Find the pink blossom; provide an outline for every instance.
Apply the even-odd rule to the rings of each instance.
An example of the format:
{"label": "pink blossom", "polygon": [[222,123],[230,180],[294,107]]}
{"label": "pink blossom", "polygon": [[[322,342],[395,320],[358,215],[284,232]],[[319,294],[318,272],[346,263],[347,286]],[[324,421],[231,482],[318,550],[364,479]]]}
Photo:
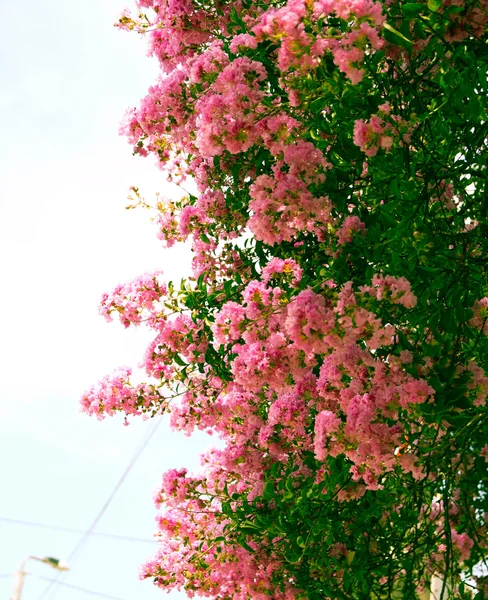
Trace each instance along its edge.
{"label": "pink blossom", "polygon": [[324,197],[314,198],[303,181],[291,175],[279,171],[272,177],[263,174],[257,178],[250,188],[250,207],[252,215],[248,223],[249,228],[257,238],[271,245],[284,241],[291,241],[299,231],[313,231],[319,235],[323,228],[330,220],[331,205],[328,199]]}
{"label": "pink blossom", "polygon": [[236,53],[242,48],[247,48],[256,49],[258,41],[256,37],[250,34],[245,34],[238,34],[233,37],[229,47],[231,52]]}
{"label": "pink blossom", "polygon": [[267,284],[276,274],[283,274],[284,276],[291,275],[291,283],[296,286],[301,280],[303,272],[297,262],[292,259],[284,259],[274,258],[263,268],[262,275],[262,281]]}
{"label": "pink blossom", "polygon": [[480,300],[477,300],[474,305],[473,308],[474,315],[469,322],[471,327],[475,327],[480,330],[488,336],[488,297],[485,297]]}
{"label": "pink blossom", "polygon": [[470,551],[474,544],[473,540],[469,536],[467,533],[459,533],[453,529],[451,531],[451,538],[453,545],[459,553],[461,560],[467,560],[470,555]]}
{"label": "pink blossom", "polygon": [[300,128],[300,122],[285,113],[278,113],[278,114],[263,118],[257,125],[262,139],[266,147],[276,156],[286,148],[289,144],[293,142],[294,137],[298,135]]}
{"label": "pink blossom", "polygon": [[411,290],[410,284],[406,278],[402,277],[398,278],[391,276],[374,275],[372,282],[373,286],[365,286],[361,288],[362,293],[373,295],[379,300],[387,300],[395,304],[400,304],[409,309],[414,308],[417,302],[417,299]]}
{"label": "pink blossom", "polygon": [[108,321],[112,321],[112,314],[117,313],[122,324],[126,327],[140,324],[144,318],[149,322],[156,323],[162,318],[160,307],[160,302],[168,293],[166,284],[161,281],[162,271],[156,271],[141,276],[134,280],[123,285],[119,285],[109,294],[105,293],[102,297],[99,310],[100,314]]}
{"label": "pink blossom", "polygon": [[341,245],[352,242],[353,236],[353,232],[357,232],[365,229],[365,224],[356,216],[348,216],[344,221],[341,226],[336,232],[336,235],[338,239],[338,243]]}
{"label": "pink blossom", "polygon": [[102,420],[107,416],[112,416],[119,412],[123,412],[127,415],[140,415],[144,412],[160,412],[164,411],[165,402],[157,389],[153,385],[141,384],[134,386],[130,383],[131,368],[122,368],[117,370],[111,375],[104,378],[95,386],[85,393],[81,401],[81,410]]}
{"label": "pink blossom", "polygon": [[330,346],[328,342],[328,334],[331,333],[335,325],[335,315],[333,310],[327,306],[323,297],[308,289],[299,293],[296,297],[288,306],[285,324],[287,334],[297,347],[307,352],[313,352],[318,353],[326,351]]}
{"label": "pink blossom", "polygon": [[258,114],[265,108],[260,106],[264,93],[260,90],[259,82],[264,80],[267,74],[263,64],[256,61],[252,61],[245,57],[236,59],[223,69],[209,91],[200,97],[196,104],[196,109],[199,115],[196,124],[196,144],[203,157],[210,157],[220,154],[225,150],[233,154],[246,150],[257,141],[259,134],[256,130],[255,124]]}
{"label": "pink blossom", "polygon": [[360,119],[355,121],[354,130],[353,141],[367,156],[371,157],[375,156],[380,148],[387,152],[394,147],[394,145],[403,142],[408,144],[410,141],[410,126],[399,116],[390,114],[390,105],[386,103],[379,106],[380,115],[371,115],[369,122]]}
{"label": "pink blossom", "polygon": [[214,323],[212,326],[212,332],[217,343],[221,344],[225,344],[239,339],[241,335],[245,322],[245,311],[244,307],[235,302],[227,302],[222,308],[217,315]]}
{"label": "pink blossom", "polygon": [[318,414],[315,420],[314,439],[314,445],[315,457],[319,460],[323,461],[327,455],[326,450],[327,442],[334,439],[332,434],[335,434],[339,429],[342,423],[341,419],[336,416],[333,412],[326,410],[328,411],[323,411]]}
{"label": "pink blossom", "polygon": [[330,166],[322,152],[311,143],[303,140],[285,146],[283,150],[283,160],[289,167],[289,174],[298,178],[309,184],[315,182],[323,182],[325,179],[324,171]]}

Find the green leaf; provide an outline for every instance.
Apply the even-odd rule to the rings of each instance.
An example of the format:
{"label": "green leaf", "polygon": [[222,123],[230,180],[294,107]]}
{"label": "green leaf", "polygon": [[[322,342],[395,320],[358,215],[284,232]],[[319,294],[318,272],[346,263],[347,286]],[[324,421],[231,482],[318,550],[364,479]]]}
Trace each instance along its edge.
{"label": "green leaf", "polygon": [[398,330],[397,333],[400,343],[403,348],[410,349],[414,349],[412,345],[408,340],[408,339],[402,331]]}
{"label": "green leaf", "polygon": [[255,535],[256,533],[259,529],[254,526],[252,527],[245,526],[241,526],[239,531],[247,535]]}
{"label": "green leaf", "polygon": [[253,533],[254,533],[261,530],[261,527],[257,525],[252,521],[248,520],[245,520],[242,525],[241,530],[244,531],[245,529]]}
{"label": "green leaf", "polygon": [[385,36],[387,40],[393,43],[400,45],[408,50],[412,49],[413,45],[412,41],[407,38],[399,31],[391,25],[385,21],[384,28],[387,32]]}
{"label": "green leaf", "polygon": [[318,114],[319,113],[324,109],[327,103],[326,97],[325,99],[323,96],[312,101],[309,106],[311,112]]}
{"label": "green leaf", "polygon": [[454,311],[450,310],[441,310],[441,316],[440,323],[442,328],[448,333],[453,334],[457,334],[457,325],[454,313]]}
{"label": "green leaf", "polygon": [[427,5],[430,11],[437,12],[438,10],[442,5],[442,0],[428,0]]}
{"label": "green leaf", "polygon": [[275,496],[275,489],[274,482],[272,481],[268,481],[265,485],[263,493],[264,498],[267,500],[272,500]]}
{"label": "green leaf", "polygon": [[405,16],[410,17],[416,15],[420,13],[424,10],[425,6],[424,4],[420,4],[411,2],[404,4],[402,7],[402,12]]}
{"label": "green leaf", "polygon": [[456,305],[455,308],[455,312],[456,318],[460,324],[466,321],[466,315],[464,307],[461,305]]}
{"label": "green leaf", "polygon": [[174,358],[174,362],[183,367],[184,367],[188,366],[186,362],[183,361],[179,354],[175,354]]}
{"label": "green leaf", "polygon": [[247,544],[247,542],[243,539],[239,539],[238,542],[240,546],[241,546],[249,552],[252,553],[256,552]]}

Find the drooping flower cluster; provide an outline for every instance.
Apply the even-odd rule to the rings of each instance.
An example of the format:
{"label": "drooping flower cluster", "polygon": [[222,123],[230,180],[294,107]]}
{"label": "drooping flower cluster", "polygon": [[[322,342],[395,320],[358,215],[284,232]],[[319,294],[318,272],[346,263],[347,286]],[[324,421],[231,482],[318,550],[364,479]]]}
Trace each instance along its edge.
{"label": "drooping flower cluster", "polygon": [[124,285],[119,285],[109,294],[104,294],[101,301],[100,308],[100,313],[109,322],[113,320],[112,313],[118,313],[121,323],[126,327],[133,325],[137,325],[145,321],[156,321],[160,312],[161,300],[167,293],[167,288],[165,283],[161,281],[162,271],[144,275]]}
{"label": "drooping flower cluster", "polygon": [[122,412],[128,415],[138,416],[150,412],[154,414],[163,412],[165,408],[165,401],[163,396],[155,386],[150,384],[144,384],[132,385],[130,381],[132,370],[128,368],[123,368],[116,371],[111,375],[104,378],[81,399],[81,409],[88,414],[96,416],[100,421],[107,416],[112,416],[118,412]]}

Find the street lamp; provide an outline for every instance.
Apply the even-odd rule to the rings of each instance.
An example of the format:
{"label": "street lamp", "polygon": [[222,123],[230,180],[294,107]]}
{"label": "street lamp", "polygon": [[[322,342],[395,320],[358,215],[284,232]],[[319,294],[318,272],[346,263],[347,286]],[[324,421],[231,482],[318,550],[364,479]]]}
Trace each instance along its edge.
{"label": "street lamp", "polygon": [[17,572],[12,595],[10,600],[21,600],[21,596],[26,574],[25,568],[26,564],[29,560],[36,560],[45,564],[59,571],[65,571],[69,570],[69,566],[65,561],[52,557],[47,557],[41,558],[34,556],[29,556],[22,561],[20,568]]}

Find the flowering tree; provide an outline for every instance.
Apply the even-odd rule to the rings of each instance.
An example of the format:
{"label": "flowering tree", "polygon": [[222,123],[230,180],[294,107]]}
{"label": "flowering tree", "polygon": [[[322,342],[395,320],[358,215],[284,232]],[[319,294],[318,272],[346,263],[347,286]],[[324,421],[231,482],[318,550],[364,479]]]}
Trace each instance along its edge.
{"label": "flowering tree", "polygon": [[[194,180],[199,194],[186,193],[178,202],[159,199],[154,209],[158,235],[166,246],[190,239],[193,251],[193,274],[178,287],[156,272],[119,287],[102,298],[101,312],[109,321],[116,315],[126,327],[145,323],[155,334],[143,360],[149,383],[132,385],[128,369],[107,377],[82,398],[83,410],[100,418],[120,412],[130,416],[169,414],[173,428],[189,434],[196,428],[217,434],[223,444],[202,457],[202,472],[168,471],[157,494],[160,551],[141,571],[159,586],[219,600],[421,598],[434,574],[441,577],[443,598],[483,598],[483,580],[471,577],[487,554],[488,376],[487,183],[488,5],[487,0],[138,0],[136,14],[124,13],[118,26],[144,34],[162,73],[139,107],[128,113],[123,129],[137,155],[154,156],[172,181]],[[134,187],[131,206],[150,207]]]}

